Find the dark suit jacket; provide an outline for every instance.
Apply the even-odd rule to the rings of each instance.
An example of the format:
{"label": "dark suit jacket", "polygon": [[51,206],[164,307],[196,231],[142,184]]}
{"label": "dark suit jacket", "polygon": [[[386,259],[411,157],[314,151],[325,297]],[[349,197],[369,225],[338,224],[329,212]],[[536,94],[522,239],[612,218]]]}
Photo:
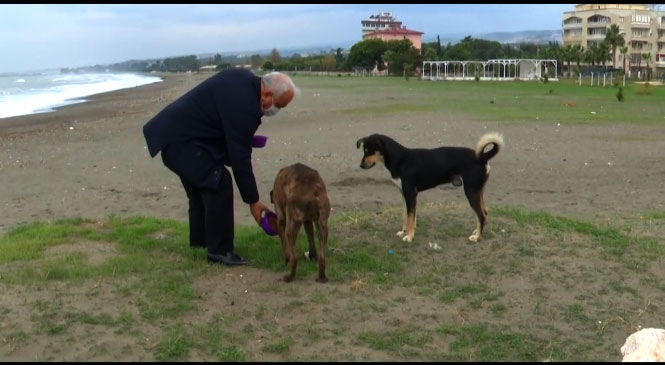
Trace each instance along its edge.
{"label": "dark suit jacket", "polygon": [[219,170],[222,164],[231,167],[238,188],[243,201],[248,204],[258,201],[259,196],[251,162],[252,138],[261,123],[260,89],[261,79],[248,70],[242,69],[229,69],[218,73],[205,80],[166,107],[144,125],[143,131],[151,157],[155,157],[161,150],[164,163],[179,176],[202,187],[216,188],[215,184],[219,182]]}

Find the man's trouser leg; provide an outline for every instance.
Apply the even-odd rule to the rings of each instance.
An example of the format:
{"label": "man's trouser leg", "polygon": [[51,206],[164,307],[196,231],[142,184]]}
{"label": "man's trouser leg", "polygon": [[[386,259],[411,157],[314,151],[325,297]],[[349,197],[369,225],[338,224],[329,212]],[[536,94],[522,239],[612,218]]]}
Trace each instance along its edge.
{"label": "man's trouser leg", "polygon": [[207,151],[193,144],[183,143],[162,150],[162,159],[165,165],[179,176],[187,195],[189,203],[188,209],[190,229],[190,245],[206,245],[209,254],[223,254],[234,250],[234,222],[233,181],[229,172],[224,166],[215,162]]}
{"label": "man's trouser leg", "polygon": [[188,209],[189,225],[189,242],[191,247],[207,247],[205,235],[206,235],[205,224],[205,209],[201,191],[193,185],[181,178],[181,181],[187,196],[189,205]]}
{"label": "man's trouser leg", "polygon": [[202,200],[205,208],[205,228],[206,242],[209,254],[224,254],[234,250],[234,210],[233,183],[230,173],[225,167],[220,166],[212,173],[218,173],[222,176],[220,176],[218,189],[214,190],[208,189],[201,189]]}

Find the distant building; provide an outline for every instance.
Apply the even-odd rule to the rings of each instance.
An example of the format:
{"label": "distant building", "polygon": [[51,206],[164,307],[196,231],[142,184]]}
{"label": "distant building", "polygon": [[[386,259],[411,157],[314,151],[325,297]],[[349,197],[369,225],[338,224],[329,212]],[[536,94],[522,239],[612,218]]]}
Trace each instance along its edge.
{"label": "distant building", "polygon": [[394,27],[402,27],[402,22],[395,19],[392,12],[380,12],[375,14],[370,15],[369,19],[363,20],[361,21],[362,29],[362,38],[365,39],[365,35],[371,33],[381,30],[388,29]]}
{"label": "distant building", "polygon": [[[590,46],[600,44],[605,38],[606,32],[610,25],[617,24],[624,37],[625,43],[628,48],[628,53],[625,57],[628,70],[638,68],[643,69],[647,66],[642,54],[647,53],[651,55],[650,65],[656,71],[661,72],[665,71],[665,12],[655,10],[657,5],[653,6],[645,4],[576,4],[575,10],[563,12],[562,29],[562,35],[563,45],[580,44],[585,50]],[[614,62],[617,67],[623,67],[623,57],[618,50]]]}
{"label": "distant building", "polygon": [[200,72],[204,72],[208,71],[209,72],[216,71],[217,66],[215,65],[204,65],[206,66],[201,66],[199,69]]}
{"label": "distant building", "polygon": [[393,17],[392,12],[383,12],[373,15],[371,15],[369,20],[362,20],[362,39],[380,39],[385,41],[406,39],[410,40],[416,49],[421,50],[422,44],[422,35],[425,33],[418,31],[409,29],[402,25],[402,22],[397,20]]}

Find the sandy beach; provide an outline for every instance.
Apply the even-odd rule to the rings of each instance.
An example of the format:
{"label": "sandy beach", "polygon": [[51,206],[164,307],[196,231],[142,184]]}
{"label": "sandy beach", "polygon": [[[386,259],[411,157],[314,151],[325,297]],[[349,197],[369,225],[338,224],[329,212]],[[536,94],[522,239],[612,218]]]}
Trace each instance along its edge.
{"label": "sandy beach", "polygon": [[[0,178],[1,194],[0,233],[21,223],[69,217],[107,217],[110,213],[125,216],[143,215],[186,220],[186,197],[177,177],[162,165],[161,158],[150,159],[141,128],[146,121],[170,102],[210,75],[206,74],[165,74],[162,82],[91,96],[87,102],[63,107],[54,112],[0,119]],[[663,194],[662,171],[654,169],[657,156],[653,153],[662,147],[662,141],[647,138],[639,141],[617,136],[634,134],[630,126],[579,126],[568,128],[542,124],[530,126],[507,124],[488,126],[504,133],[507,148],[492,162],[492,178],[485,193],[489,207],[496,204],[577,216],[599,216],[624,212],[662,209],[662,202],[652,198]],[[487,124],[460,120],[453,115],[441,116],[435,132],[429,126],[435,116],[424,114],[419,122],[412,122],[400,116],[348,117],[338,113],[339,108],[350,103],[343,90],[327,90],[324,98],[308,89],[317,82],[309,77],[300,97],[278,115],[264,122],[257,133],[269,136],[267,148],[254,150],[253,161],[262,200],[267,201],[275,174],[281,167],[294,162],[305,162],[320,170],[327,182],[333,205],[333,215],[359,209],[381,209],[402,202],[384,169],[361,170],[358,166],[361,153],[354,147],[357,138],[376,132],[399,135],[405,144],[424,146],[450,144],[474,146],[480,135],[488,130]],[[241,201],[236,188],[236,222],[254,224],[247,207]],[[660,135],[660,127],[644,127],[639,132],[645,135]],[[445,194],[446,199],[465,204],[463,193]],[[424,194],[437,194],[443,187]]]}
{"label": "sandy beach", "polygon": [[162,82],[91,96],[83,103],[66,106],[52,112],[0,119],[0,143],[3,153],[0,162],[0,183],[2,187],[0,227],[4,230],[17,224],[38,220],[48,220],[73,216],[104,217],[110,214],[131,215],[153,215],[180,219],[185,217],[186,209],[181,208],[186,201],[178,181],[162,165],[160,158],[151,159],[147,153],[141,127],[156,112],[210,74],[164,74]]}

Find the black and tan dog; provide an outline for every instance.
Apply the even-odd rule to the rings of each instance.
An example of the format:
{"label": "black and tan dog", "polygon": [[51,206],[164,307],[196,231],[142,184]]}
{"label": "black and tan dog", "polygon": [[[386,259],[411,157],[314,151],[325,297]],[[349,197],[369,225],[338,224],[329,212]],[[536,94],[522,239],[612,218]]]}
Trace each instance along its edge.
{"label": "black and tan dog", "polygon": [[[325,184],[318,171],[301,163],[297,163],[280,169],[275,179],[273,189],[270,193],[277,217],[277,225],[286,264],[290,264],[290,273],[284,276],[284,281],[291,282],[295,279],[297,264],[296,241],[302,224],[304,226],[309,245],[309,251],[308,256],[311,261],[318,260],[318,282],[328,282],[325,272],[326,265],[325,254],[328,235],[328,223],[331,207]],[[313,226],[316,226],[319,242],[318,252],[315,243]]]}
{"label": "black and tan dog", "polygon": [[[475,150],[470,148],[445,146],[431,149],[405,147],[390,137],[380,134],[373,134],[357,140],[357,148],[364,147],[360,168],[368,169],[381,162],[389,171],[393,180],[400,190],[406,205],[406,210],[401,230],[396,233],[405,241],[411,242],[415,236],[417,194],[442,184],[451,183],[456,186],[463,185],[465,194],[478,219],[478,224],[469,239],[474,242],[480,241],[484,230],[487,218],[487,211],[484,201],[484,188],[489,176],[490,167],[488,161],[496,155],[503,146],[503,136],[494,132],[484,134],[477,143]],[[489,146],[493,147],[486,151]]]}

